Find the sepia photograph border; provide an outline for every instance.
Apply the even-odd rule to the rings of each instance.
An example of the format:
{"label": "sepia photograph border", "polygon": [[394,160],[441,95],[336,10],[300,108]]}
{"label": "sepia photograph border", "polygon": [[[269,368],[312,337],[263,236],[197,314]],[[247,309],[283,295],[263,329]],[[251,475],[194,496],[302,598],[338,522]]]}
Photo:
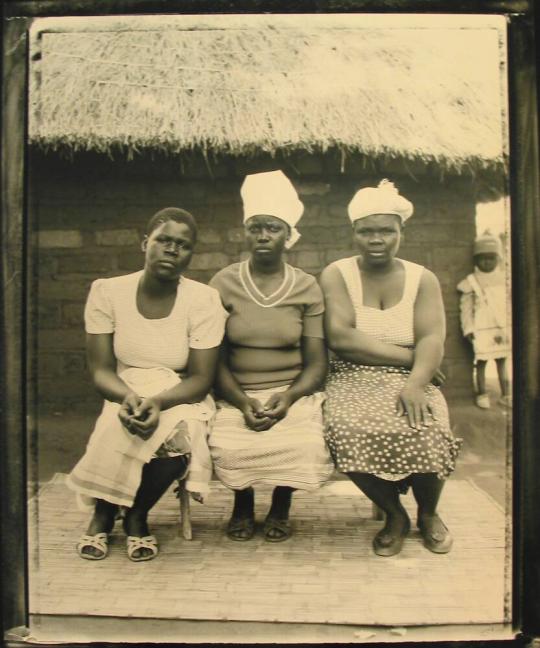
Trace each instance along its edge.
{"label": "sepia photograph border", "polygon": [[390,13],[485,14],[505,16],[507,21],[510,148],[510,171],[514,390],[512,470],[513,476],[513,575],[512,582],[514,643],[525,646],[540,636],[540,553],[537,546],[540,535],[540,484],[535,467],[540,464],[540,443],[537,437],[537,422],[540,418],[540,356],[538,348],[540,309],[537,286],[540,280],[540,221],[538,119],[536,76],[535,10],[533,0],[456,0],[296,0],[291,2],[263,0],[115,0],[106,3],[95,0],[9,0],[3,5],[1,238],[2,250],[2,335],[0,352],[2,372],[2,426],[0,439],[1,545],[2,630],[5,643],[24,641],[28,631],[27,464],[32,460],[26,440],[35,425],[31,406],[35,372],[34,335],[35,307],[29,287],[32,271],[29,251],[31,230],[26,207],[27,173],[27,121],[29,28],[35,18],[54,16],[133,15],[144,14],[323,13]]}

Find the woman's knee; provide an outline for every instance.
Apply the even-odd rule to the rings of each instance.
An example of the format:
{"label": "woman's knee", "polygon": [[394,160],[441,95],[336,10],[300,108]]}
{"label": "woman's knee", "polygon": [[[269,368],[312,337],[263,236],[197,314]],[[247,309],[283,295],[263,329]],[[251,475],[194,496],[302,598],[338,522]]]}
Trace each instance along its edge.
{"label": "woman's knee", "polygon": [[165,457],[155,457],[146,465],[148,468],[147,472],[159,472],[160,475],[170,475],[172,479],[181,477],[185,471],[189,463],[189,459],[188,455],[177,455],[179,456]]}

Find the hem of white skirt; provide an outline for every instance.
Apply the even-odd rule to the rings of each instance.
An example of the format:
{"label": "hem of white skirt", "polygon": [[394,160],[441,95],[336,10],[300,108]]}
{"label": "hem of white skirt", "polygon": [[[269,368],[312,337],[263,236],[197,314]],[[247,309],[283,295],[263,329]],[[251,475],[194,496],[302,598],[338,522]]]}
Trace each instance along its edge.
{"label": "hem of white skirt", "polygon": [[327,482],[330,477],[322,481],[314,483],[297,482],[292,480],[261,478],[245,481],[247,482],[238,483],[234,484],[228,483],[222,479],[217,475],[223,485],[231,490],[243,490],[255,486],[265,485],[274,486],[281,486],[293,488],[297,490],[308,491],[308,492],[317,490]]}

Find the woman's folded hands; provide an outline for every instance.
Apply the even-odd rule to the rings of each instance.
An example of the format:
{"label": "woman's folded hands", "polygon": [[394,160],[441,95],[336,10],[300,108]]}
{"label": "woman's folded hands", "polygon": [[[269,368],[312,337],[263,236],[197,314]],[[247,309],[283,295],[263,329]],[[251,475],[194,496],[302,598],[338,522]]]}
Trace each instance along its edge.
{"label": "woman's folded hands", "polygon": [[242,412],[247,425],[251,429],[258,431],[264,431],[269,429],[277,422],[285,417],[292,402],[290,396],[285,392],[280,392],[272,395],[264,405],[259,400],[252,398],[248,398],[242,408]]}
{"label": "woman's folded hands", "polygon": [[142,398],[133,392],[129,392],[126,396],[121,404],[118,416],[123,425],[129,433],[139,436],[141,439],[146,440],[150,438],[158,426],[161,408],[159,401],[154,398]]}
{"label": "woman's folded hands", "polygon": [[264,406],[264,412],[266,416],[274,420],[274,422],[283,419],[286,415],[292,403],[291,398],[285,390],[284,392],[275,393],[270,397]]}

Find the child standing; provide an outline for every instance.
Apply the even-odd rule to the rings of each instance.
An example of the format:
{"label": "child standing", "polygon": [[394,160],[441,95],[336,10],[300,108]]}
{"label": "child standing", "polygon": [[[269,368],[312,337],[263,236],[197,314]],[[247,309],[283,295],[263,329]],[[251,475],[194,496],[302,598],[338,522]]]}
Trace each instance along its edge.
{"label": "child standing", "polygon": [[485,383],[485,372],[487,360],[495,359],[501,392],[500,404],[511,407],[512,403],[506,366],[506,359],[510,351],[510,341],[507,323],[506,285],[504,273],[500,266],[501,259],[500,244],[496,237],[486,232],[474,241],[473,259],[475,267],[474,271],[458,284],[457,289],[461,293],[460,304],[461,324],[464,336],[472,343],[475,357],[476,375],[476,403],[478,407],[486,409],[491,406]]}

